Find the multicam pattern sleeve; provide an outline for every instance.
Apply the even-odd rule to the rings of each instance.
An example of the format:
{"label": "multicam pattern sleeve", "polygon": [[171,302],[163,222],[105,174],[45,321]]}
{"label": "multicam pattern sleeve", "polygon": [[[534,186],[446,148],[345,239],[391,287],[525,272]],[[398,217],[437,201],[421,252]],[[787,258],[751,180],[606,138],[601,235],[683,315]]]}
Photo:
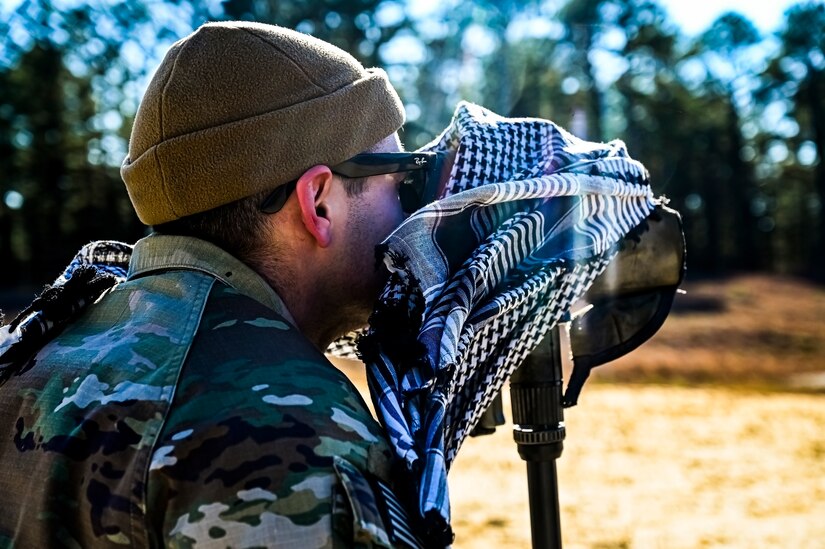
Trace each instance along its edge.
{"label": "multicam pattern sleeve", "polygon": [[[22,375],[11,379],[0,394],[0,547],[92,547],[116,546],[153,547],[330,547],[353,544],[352,528],[336,529],[334,502],[343,500],[334,461],[343,459],[358,470],[386,480],[390,455],[383,433],[348,380],[277,313],[204,274],[183,269],[123,282],[39,352]],[[381,535],[365,545],[386,546]],[[358,504],[344,498],[343,507]]]}
{"label": "multicam pattern sleeve", "polygon": [[171,546],[249,546],[330,547],[334,541],[350,546],[351,540],[331,539],[333,490],[339,484],[332,464],[337,455],[362,470],[386,476],[389,456],[384,436],[348,380],[288,324],[268,310],[224,287],[214,289],[177,389],[175,401],[150,461],[149,508],[163,508],[163,524],[157,526]]}

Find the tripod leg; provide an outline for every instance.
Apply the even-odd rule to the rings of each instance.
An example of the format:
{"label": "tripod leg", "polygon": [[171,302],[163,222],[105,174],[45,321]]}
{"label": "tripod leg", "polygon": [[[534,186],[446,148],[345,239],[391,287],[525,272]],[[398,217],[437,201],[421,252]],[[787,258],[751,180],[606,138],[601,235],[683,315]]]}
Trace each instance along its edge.
{"label": "tripod leg", "polygon": [[562,402],[562,370],[560,328],[556,327],[514,373],[510,383],[511,404],[513,413],[514,435],[520,457],[527,462],[527,470],[533,549],[546,548],[558,549],[562,548],[556,459],[561,456],[565,431]]}
{"label": "tripod leg", "polygon": [[556,460],[548,461],[527,461],[527,470],[532,540],[533,548],[562,548]]}

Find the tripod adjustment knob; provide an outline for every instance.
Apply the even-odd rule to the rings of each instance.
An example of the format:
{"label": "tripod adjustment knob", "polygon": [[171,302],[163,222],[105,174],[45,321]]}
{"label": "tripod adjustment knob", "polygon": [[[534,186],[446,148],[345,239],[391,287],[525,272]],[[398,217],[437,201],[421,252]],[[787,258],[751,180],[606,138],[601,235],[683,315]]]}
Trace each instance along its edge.
{"label": "tripod adjustment knob", "polygon": [[543,426],[549,426],[555,429],[556,425],[563,422],[563,409],[561,403],[562,392],[561,387],[561,381],[550,383],[527,383],[511,384],[510,393],[513,418],[513,423],[517,425],[534,427]]}
{"label": "tripod adjustment knob", "polygon": [[562,442],[565,438],[566,434],[564,425],[561,424],[557,427],[550,427],[538,430],[532,429],[526,429],[519,426],[515,426],[513,432],[514,439],[517,444],[530,445],[535,445],[557,443]]}

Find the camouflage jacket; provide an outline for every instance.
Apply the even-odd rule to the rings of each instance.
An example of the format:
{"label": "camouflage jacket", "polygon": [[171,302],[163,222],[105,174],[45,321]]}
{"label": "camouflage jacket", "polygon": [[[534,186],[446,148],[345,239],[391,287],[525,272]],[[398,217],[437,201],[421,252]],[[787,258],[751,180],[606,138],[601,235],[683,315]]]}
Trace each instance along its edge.
{"label": "camouflage jacket", "polygon": [[0,547],[90,547],[124,545],[139,547],[274,547],[393,546],[378,495],[390,471],[390,452],[383,433],[352,384],[294,326],[281,300],[253,271],[221,250],[205,242],[185,237],[150,236],[137,243],[127,278],[38,353],[30,370],[0,388]]}

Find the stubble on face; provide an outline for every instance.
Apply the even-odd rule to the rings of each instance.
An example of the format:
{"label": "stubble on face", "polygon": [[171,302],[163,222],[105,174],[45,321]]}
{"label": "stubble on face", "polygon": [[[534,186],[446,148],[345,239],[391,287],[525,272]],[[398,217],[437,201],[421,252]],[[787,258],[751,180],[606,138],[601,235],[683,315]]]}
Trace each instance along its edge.
{"label": "stubble on face", "polygon": [[[388,279],[388,273],[384,265],[376,260],[376,248],[403,220],[396,183],[397,176],[372,176],[365,182],[362,192],[350,197],[347,215],[347,229],[328,280],[326,301],[331,305],[329,309],[330,342],[340,336],[367,325],[370,314]],[[391,135],[369,152],[386,152],[402,150],[397,135]]]}
{"label": "stubble on face", "polygon": [[388,274],[384,266],[376,261],[376,247],[387,235],[376,224],[368,209],[366,201],[360,195],[352,198],[351,208],[348,214],[348,231],[340,249],[334,276],[330,277],[330,284],[328,290],[328,301],[337,304],[332,307],[336,321],[336,337],[366,326],[375,304],[388,278]]}

